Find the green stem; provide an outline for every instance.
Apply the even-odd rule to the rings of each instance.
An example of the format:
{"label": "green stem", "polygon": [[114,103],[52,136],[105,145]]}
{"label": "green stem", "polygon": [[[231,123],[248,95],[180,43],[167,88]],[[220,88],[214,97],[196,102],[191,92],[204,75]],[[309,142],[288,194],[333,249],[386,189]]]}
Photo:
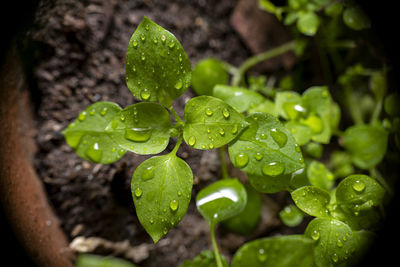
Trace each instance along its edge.
{"label": "green stem", "polygon": [[285,53],[291,50],[294,50],[296,45],[295,41],[291,41],[289,42],[281,45],[277,47],[249,58],[245,61],[243,63],[237,70],[237,72],[233,77],[232,85],[235,86],[239,86],[244,76],[245,72],[255,65],[264,61],[280,55]]}
{"label": "green stem", "polygon": [[234,66],[226,62],[222,61],[221,62],[222,64],[225,69],[229,74],[233,75],[237,75],[238,70],[239,69]]}
{"label": "green stem", "polygon": [[178,138],[178,139],[173,150],[170,152],[176,155],[177,152],[182,142],[183,138],[182,133]]}
{"label": "green stem", "polygon": [[357,105],[358,101],[355,96],[351,87],[349,86],[345,86],[344,88],[345,100],[351,116],[355,124],[360,125],[360,124],[364,124],[361,111],[358,104]]}
{"label": "green stem", "polygon": [[213,224],[210,224],[210,229],[211,239],[214,251],[215,259],[216,259],[217,267],[223,267],[221,259],[219,252],[218,247],[215,236],[215,223],[211,223]]}
{"label": "green stem", "polygon": [[177,123],[178,122],[179,122],[183,124],[183,122],[181,118],[179,116],[171,104],[171,107],[169,109],[171,112]]}
{"label": "green stem", "polygon": [[378,121],[379,117],[380,114],[382,109],[383,103],[383,101],[382,100],[378,100],[376,104],[373,112],[371,116],[370,123],[372,125],[373,125]]}
{"label": "green stem", "polygon": [[219,148],[219,158],[220,158],[222,174],[222,178],[225,179],[230,177],[229,174],[226,162],[225,153],[225,146],[223,146]]}

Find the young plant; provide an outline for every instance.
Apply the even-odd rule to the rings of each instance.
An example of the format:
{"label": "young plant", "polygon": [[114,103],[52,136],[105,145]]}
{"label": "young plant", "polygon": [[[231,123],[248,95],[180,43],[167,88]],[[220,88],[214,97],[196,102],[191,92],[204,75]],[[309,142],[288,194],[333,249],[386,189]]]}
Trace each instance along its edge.
{"label": "young plant", "polygon": [[[298,226],[305,214],[315,217],[308,225],[304,234],[260,239],[245,244],[234,254],[232,266],[339,266],[350,264],[361,256],[373,236],[367,229],[373,228],[382,216],[383,199],[389,187],[375,167],[385,155],[389,134],[380,121],[382,106],[393,114],[389,96],[385,99],[385,72],[374,72],[371,76],[371,88],[376,100],[376,107],[369,124],[364,124],[359,108],[351,107],[350,113],[357,124],[342,132],[339,128],[341,109],[333,99],[327,86],[314,86],[301,93],[276,89],[263,76],[249,78],[246,85],[245,74],[248,69],[262,61],[289,51],[299,52],[299,42],[291,42],[248,59],[238,68],[216,59],[207,59],[198,63],[192,71],[187,55],[174,35],[145,17],[130,39],[126,60],[126,79],[128,87],[134,96],[142,102],[123,108],[112,102],[98,102],[85,109],[63,132],[67,142],[81,158],[94,162],[108,164],[117,161],[128,151],[142,155],[158,154],[166,149],[171,137],[175,139],[175,146],[171,152],[151,157],[138,166],[132,175],[131,189],[137,215],[141,224],[156,243],[162,237],[184,217],[190,201],[194,175],[186,162],[176,155],[182,141],[199,150],[219,149],[221,163],[222,179],[202,189],[196,197],[197,209],[209,223],[214,254],[206,250],[192,261],[185,261],[182,266],[229,266],[226,260],[219,252],[214,231],[218,223],[240,234],[248,234],[257,227],[262,205],[260,193],[274,193],[284,190],[289,191],[295,205],[287,208],[280,215],[287,225]],[[335,171],[331,171],[320,160],[324,144],[329,144],[333,135],[343,138],[343,150],[336,150],[329,163]],[[192,79],[194,91],[201,95],[189,100],[185,105],[183,119],[175,112],[172,104],[189,86]],[[228,174],[226,151],[233,165],[247,174],[250,185],[244,185]],[[342,86],[349,88],[355,74],[350,69],[341,80]],[[370,171],[370,176],[353,174],[357,168]],[[354,92],[345,89],[350,100]],[[291,82],[280,83],[290,87]],[[233,75],[229,86],[229,74]],[[309,157],[303,157],[303,149]]]}

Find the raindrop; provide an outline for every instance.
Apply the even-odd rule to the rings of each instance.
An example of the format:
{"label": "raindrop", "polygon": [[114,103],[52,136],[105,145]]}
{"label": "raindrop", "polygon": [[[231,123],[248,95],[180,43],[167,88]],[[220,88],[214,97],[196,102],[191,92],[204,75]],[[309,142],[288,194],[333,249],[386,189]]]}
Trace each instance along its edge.
{"label": "raindrop", "polygon": [[142,179],[146,181],[146,180],[150,180],[150,179],[154,178],[154,166],[150,166],[146,168],[143,172]]}
{"label": "raindrop", "polygon": [[94,115],[95,113],[95,109],[91,109],[89,113],[90,115]]}
{"label": "raindrop", "polygon": [[220,128],[219,133],[222,137],[223,135],[224,137],[225,133],[224,129]]}
{"label": "raindrop", "polygon": [[337,254],[335,252],[332,256],[332,261],[336,263],[337,263],[339,259]]}
{"label": "raindrop", "polygon": [[135,40],[133,40],[132,44],[134,48],[137,48],[138,46],[138,42]]}
{"label": "raindrop", "polygon": [[175,89],[180,90],[183,86],[183,84],[181,80],[179,80],[175,85]]}
{"label": "raindrop", "polygon": [[96,141],[92,146],[89,146],[87,150],[85,152],[88,157],[93,161],[95,162],[99,162],[101,160],[102,156],[102,150],[100,150],[99,145]]}
{"label": "raindrop", "polygon": [[136,188],[134,192],[134,193],[137,198],[140,198],[141,197],[143,192],[142,191],[140,188]]}
{"label": "raindrop", "polygon": [[141,35],[141,40],[144,41],[145,41],[146,38],[144,34]]}
{"label": "raindrop", "polygon": [[230,116],[230,114],[227,108],[224,108],[223,111],[223,115],[225,119],[228,119]]}
{"label": "raindrop", "polygon": [[210,108],[207,108],[205,112],[207,116],[212,116],[213,112]]}
{"label": "raindrop", "polygon": [[123,121],[125,121],[125,118],[124,114],[121,114],[120,116],[120,120]]}
{"label": "raindrop", "polygon": [[285,168],[284,164],[283,164],[279,162],[272,162],[270,163],[264,163],[262,166],[262,173],[265,175],[271,176],[275,176],[279,175],[283,173]]}
{"label": "raindrop", "polygon": [[141,58],[142,61],[145,61],[146,57],[145,59],[145,55],[146,54],[142,53]]}
{"label": "raindrop", "polygon": [[140,93],[140,95],[143,101],[144,100],[148,100],[150,97],[151,96],[151,92],[147,89],[143,89]]}
{"label": "raindrop", "polygon": [[108,110],[107,107],[104,107],[101,111],[100,113],[102,117],[103,116],[107,113]]}
{"label": "raindrop", "polygon": [[364,191],[365,189],[365,184],[361,181],[357,180],[353,183],[352,187],[355,191],[360,193]]}
{"label": "raindrop", "polygon": [[171,48],[173,48],[175,46],[175,42],[171,41],[169,45],[167,45]]}
{"label": "raindrop", "polygon": [[316,241],[320,238],[320,234],[319,231],[315,230],[311,233],[311,238]]}
{"label": "raindrop", "polygon": [[341,240],[337,240],[337,246],[341,248],[342,246],[343,248],[343,242]]}
{"label": "raindrop", "polygon": [[125,138],[131,141],[138,142],[144,142],[150,139],[150,138],[152,134],[152,130],[147,128],[127,128],[129,127],[125,128]]}
{"label": "raindrop", "polygon": [[179,202],[178,201],[174,199],[175,200],[171,200],[169,205],[171,210],[174,211],[176,211],[177,210],[179,206]]}
{"label": "raindrop", "polygon": [[232,129],[232,134],[236,134],[238,131],[238,125],[236,124],[235,123]]}
{"label": "raindrop", "polygon": [[86,117],[86,112],[84,111],[80,113],[78,117],[79,121],[84,121]]}
{"label": "raindrop", "polygon": [[281,148],[286,145],[287,139],[287,135],[285,133],[278,129],[275,128],[271,130],[270,133],[273,139]]}
{"label": "raindrop", "polygon": [[188,143],[190,146],[194,146],[196,142],[196,137],[195,136],[191,136],[188,141]]}
{"label": "raindrop", "polygon": [[209,146],[210,149],[213,149],[214,148],[214,144],[212,143],[210,143]]}
{"label": "raindrop", "polygon": [[163,35],[161,37],[162,42],[165,43],[166,39],[166,37],[167,36]]}
{"label": "raindrop", "polygon": [[247,154],[242,153],[235,155],[235,161],[238,167],[241,168],[245,167],[248,163],[249,159]]}
{"label": "raindrop", "polygon": [[265,262],[267,259],[267,254],[266,254],[264,249],[260,248],[262,249],[259,249],[258,254],[258,260],[261,262]]}
{"label": "raindrop", "polygon": [[257,152],[254,156],[256,160],[260,161],[263,157],[263,154],[259,152]]}

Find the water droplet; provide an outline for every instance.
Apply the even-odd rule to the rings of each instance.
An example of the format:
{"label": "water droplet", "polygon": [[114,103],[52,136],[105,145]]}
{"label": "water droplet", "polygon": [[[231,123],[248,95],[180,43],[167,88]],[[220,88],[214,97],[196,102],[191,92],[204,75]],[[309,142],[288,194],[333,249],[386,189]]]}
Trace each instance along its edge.
{"label": "water droplet", "polygon": [[279,175],[283,173],[285,168],[284,164],[283,164],[279,162],[272,162],[270,163],[264,163],[262,166],[262,173],[265,175],[271,176],[275,176]]}
{"label": "water droplet", "polygon": [[232,134],[236,134],[238,131],[238,125],[236,124],[235,123],[232,129]]}
{"label": "water droplet", "polygon": [[93,145],[89,146],[85,152],[88,157],[93,161],[95,162],[99,162],[101,160],[102,156],[102,150],[100,150],[99,145],[96,141]]}
{"label": "water droplet", "polygon": [[171,41],[168,46],[171,48],[173,48],[175,46],[175,42]]}
{"label": "water droplet", "polygon": [[264,249],[260,248],[262,249],[259,249],[258,253],[258,257],[257,255],[259,261],[261,262],[265,262],[267,259],[267,254],[266,254]]}
{"label": "water droplet", "polygon": [[171,200],[169,205],[171,210],[174,211],[176,211],[177,210],[179,206],[179,202],[178,201],[174,199],[175,200]]}
{"label": "water droplet", "polygon": [[207,116],[212,116],[213,112],[210,108],[207,108],[205,112]]}
{"label": "water droplet", "polygon": [[235,155],[235,159],[236,165],[240,168],[241,168],[245,167],[248,163],[249,159],[247,154],[242,153]]}
{"label": "water droplet", "polygon": [[142,191],[140,188],[136,188],[134,192],[134,193],[137,198],[140,198],[141,197],[143,192]]}
{"label": "water droplet", "polygon": [[142,53],[141,58],[142,61],[145,61],[146,58],[144,53]]}
{"label": "water droplet", "polygon": [[125,138],[132,141],[137,142],[144,142],[150,139],[150,138],[152,134],[152,130],[147,128],[127,128],[129,127],[125,128]]}
{"label": "water droplet", "polygon": [[222,137],[223,135],[224,137],[225,133],[224,129],[220,128],[219,133]]}
{"label": "water droplet", "polygon": [[260,161],[263,157],[263,154],[259,152],[257,152],[254,156],[256,160]]}
{"label": "water droplet", "polygon": [[210,143],[209,146],[210,149],[213,149],[214,148],[214,144],[212,143]]}
{"label": "water droplet", "polygon": [[183,60],[182,56],[183,55],[179,54],[179,62],[182,62]]}
{"label": "water droplet", "polygon": [[155,37],[153,40],[154,44],[157,44],[158,42],[158,41]]}
{"label": "water droplet", "polygon": [[146,38],[144,34],[141,34],[141,37],[140,37],[142,41],[145,41]]}
{"label": "water droplet", "polygon": [[133,40],[132,44],[134,48],[137,48],[138,46],[138,42],[135,40]]}
{"label": "water droplet", "polygon": [[149,29],[149,25],[146,25],[145,28],[148,32]]}
{"label": "water droplet", "polygon": [[94,115],[95,113],[95,109],[91,109],[89,113],[90,115]]}
{"label": "water droplet", "polygon": [[162,42],[165,43],[166,39],[166,37],[167,36],[163,35],[161,37]]}
{"label": "water droplet", "polygon": [[331,258],[333,262],[337,263],[339,259],[338,255],[335,253],[334,253]]}
{"label": "water droplet", "polygon": [[196,142],[196,137],[195,136],[191,136],[188,141],[188,143],[190,146],[194,146]]}
{"label": "water droplet", "polygon": [[364,191],[365,189],[365,184],[361,181],[357,180],[353,183],[352,187],[355,191],[360,193]]}
{"label": "water droplet", "polygon": [[316,241],[320,238],[320,234],[319,231],[315,230],[311,233],[311,238]]}
{"label": "water droplet", "polygon": [[86,112],[84,111],[80,113],[78,117],[79,121],[84,121],[86,117]]}
{"label": "water droplet", "polygon": [[120,120],[123,121],[125,121],[125,118],[124,114],[121,114],[120,116]]}
{"label": "water droplet", "polygon": [[175,85],[175,89],[180,90],[183,86],[183,84],[181,80],[179,80]]}
{"label": "water droplet", "polygon": [[264,133],[263,132],[260,136],[260,138],[265,140],[266,138],[267,140],[267,135]]}
{"label": "water droplet", "polygon": [[278,129],[275,128],[271,130],[270,133],[273,139],[281,148],[286,145],[287,139],[287,135],[285,133]]}
{"label": "water droplet", "polygon": [[143,89],[140,93],[140,95],[143,101],[144,100],[148,100],[150,97],[151,96],[151,92],[147,89]]}
{"label": "water droplet", "polygon": [[125,153],[125,150],[121,149],[118,151],[118,155],[121,156]]}
{"label": "water droplet", "polygon": [[101,110],[101,113],[100,111],[101,116],[103,116],[107,113],[108,109],[109,108],[105,107]]}
{"label": "water droplet", "polygon": [[223,115],[225,119],[228,119],[230,117],[230,113],[227,108],[224,108],[223,111]]}
{"label": "water droplet", "polygon": [[152,224],[154,223],[154,219],[151,218],[150,221],[151,225]]}
{"label": "water droplet", "polygon": [[132,68],[132,71],[135,72],[136,72],[136,69],[135,64]]}
{"label": "water droplet", "polygon": [[146,168],[143,172],[142,179],[145,180],[149,180],[153,178],[154,178],[154,166],[150,166]]}
{"label": "water droplet", "polygon": [[342,246],[343,248],[343,242],[341,240],[337,240],[337,246],[341,248]]}
{"label": "water droplet", "polygon": [[177,196],[182,196],[182,192],[180,191],[179,190],[177,194],[179,195]]}

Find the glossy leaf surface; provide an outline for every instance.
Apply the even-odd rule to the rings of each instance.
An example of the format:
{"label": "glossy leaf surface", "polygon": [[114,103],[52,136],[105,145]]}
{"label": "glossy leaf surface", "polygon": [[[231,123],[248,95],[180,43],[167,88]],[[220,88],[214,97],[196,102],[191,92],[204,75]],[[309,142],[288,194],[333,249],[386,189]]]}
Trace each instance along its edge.
{"label": "glossy leaf surface", "polygon": [[303,158],[300,150],[289,130],[284,127],[277,118],[271,115],[262,113],[253,113],[245,119],[250,125],[240,136],[234,143],[229,146],[229,155],[234,166],[252,175],[261,176],[270,176],[274,177],[294,172],[304,167]]}
{"label": "glossy leaf surface", "polygon": [[316,161],[312,161],[308,167],[307,171],[307,175],[309,180],[311,184],[315,186],[326,190],[330,190],[332,188],[334,181],[334,175],[327,169],[323,163]]}
{"label": "glossy leaf surface", "polygon": [[379,126],[361,125],[350,126],[345,132],[344,137],[344,146],[351,156],[352,162],[358,167],[362,169],[367,169],[371,168],[375,166],[381,162],[386,152],[388,139],[388,132]]}
{"label": "glossy leaf surface", "polygon": [[315,262],[318,267],[325,267],[338,266],[351,257],[355,250],[356,241],[354,239],[352,229],[346,224],[340,221],[332,219],[316,218],[310,222],[305,231],[305,235],[309,237],[315,241],[314,256]]}
{"label": "glossy leaf surface", "polygon": [[201,214],[211,225],[215,225],[217,223],[233,217],[239,214],[245,208],[247,201],[247,195],[245,187],[236,179],[223,179],[212,184],[202,189],[196,196],[196,202],[197,208]]}
{"label": "glossy leaf surface", "polygon": [[118,143],[115,142],[105,130],[106,127],[114,117],[121,109],[117,104],[110,102],[98,102],[88,107],[80,113],[77,119],[73,122],[62,132],[65,137],[67,142],[76,152],[83,159],[98,163],[106,164],[114,162],[121,158],[125,154],[126,150],[120,148]]}
{"label": "glossy leaf surface", "polygon": [[330,201],[330,196],[328,192],[324,190],[314,186],[306,186],[299,188],[292,192],[291,195],[297,207],[306,213],[312,216],[318,217],[325,218],[330,216],[327,207]]}
{"label": "glossy leaf surface", "polygon": [[297,226],[302,222],[304,215],[295,205],[289,205],[285,207],[284,208],[284,209],[280,211],[279,216],[283,224],[287,225],[285,226],[293,227]]}
{"label": "glossy leaf surface", "polygon": [[120,145],[124,149],[139,154],[156,154],[163,151],[167,146],[170,138],[169,131],[172,127],[172,125],[168,111],[161,105],[157,103],[142,102],[130,106],[117,113],[107,127],[106,130],[114,141]]}
{"label": "glossy leaf surface", "polygon": [[168,107],[170,106],[173,100],[185,92],[191,81],[191,67],[187,55],[179,42],[172,33],[164,29],[146,17],[144,17],[131,38],[128,46],[126,60],[126,78],[127,86],[135,97],[143,101],[157,101]]}
{"label": "glossy leaf surface", "polygon": [[254,231],[258,224],[260,220],[261,214],[262,200],[260,194],[253,188],[249,185],[244,185],[247,193],[247,202],[245,208],[240,213],[233,217],[223,222],[223,226],[227,229],[232,232],[241,234],[245,235],[250,234]]}
{"label": "glossy leaf surface", "polygon": [[220,147],[231,141],[239,135],[248,124],[244,119],[242,115],[229,105],[217,98],[209,96],[199,96],[192,99],[186,103],[184,114],[185,122],[183,136],[186,143],[197,149],[211,149]]}
{"label": "glossy leaf surface", "polygon": [[228,74],[221,62],[217,60],[212,58],[208,58],[200,61],[195,66],[192,73],[192,86],[197,95],[206,95],[213,96],[213,89],[215,85],[220,84],[226,84],[228,81]]}
{"label": "glossy leaf surface", "polygon": [[249,242],[240,247],[233,257],[232,267],[246,267],[250,266],[255,267],[273,267],[277,266],[282,267],[309,267],[313,266],[313,256],[312,252],[314,243],[312,239],[299,235],[291,235],[287,236],[284,236],[260,239]]}
{"label": "glossy leaf surface", "polygon": [[154,242],[156,242],[181,220],[185,214],[190,201],[193,182],[193,175],[189,166],[181,159],[171,153],[167,155],[153,157],[145,161],[137,167],[132,177],[131,188],[137,215],[141,224],[152,238]]}
{"label": "glossy leaf surface", "polygon": [[213,96],[225,101],[226,103],[230,105],[234,108],[241,113],[248,110],[248,109],[253,108],[260,104],[264,102],[264,97],[258,93],[244,88],[225,85],[216,85],[213,90]]}

